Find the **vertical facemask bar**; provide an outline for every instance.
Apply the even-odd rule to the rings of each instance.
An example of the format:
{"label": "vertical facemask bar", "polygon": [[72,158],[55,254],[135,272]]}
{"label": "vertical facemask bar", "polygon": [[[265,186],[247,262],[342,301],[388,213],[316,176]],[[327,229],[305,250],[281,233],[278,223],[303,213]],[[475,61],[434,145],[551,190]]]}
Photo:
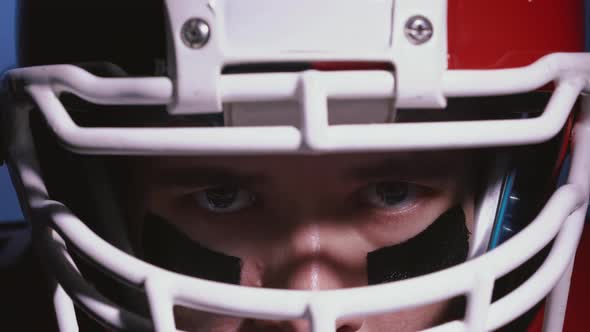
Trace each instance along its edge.
{"label": "vertical facemask bar", "polygon": [[60,332],[78,332],[79,328],[75,311],[74,305],[72,300],[67,294],[63,288],[58,284],[56,280],[50,277],[50,285],[54,291],[52,300],[55,310],[57,324]]}
{"label": "vertical facemask bar", "polygon": [[173,310],[174,304],[170,295],[171,293],[168,284],[164,281],[156,277],[149,277],[145,282],[145,289],[150,306],[150,310],[155,332],[161,332],[176,331],[174,315]]}
{"label": "vertical facemask bar", "polygon": [[471,290],[467,296],[467,306],[464,319],[466,326],[465,330],[473,332],[486,332],[486,327],[487,315],[491,304],[493,289],[495,278],[493,271],[480,270],[475,277],[475,286],[471,288]]}
{"label": "vertical facemask bar", "polygon": [[[68,332],[78,332],[79,330],[77,319],[73,301],[58,282],[52,277],[50,277],[50,283],[54,290],[53,301],[59,331]],[[65,245],[64,241],[55,236],[53,238],[54,242],[47,241],[46,243],[52,243],[57,250],[58,245],[66,253]],[[70,257],[62,256],[68,258],[68,263],[75,269],[75,273],[80,273]],[[45,255],[51,255],[52,251],[48,250]],[[47,236],[47,232],[54,233],[48,229],[44,235]]]}
{"label": "vertical facemask bar", "polygon": [[508,157],[504,154],[498,153],[494,155],[493,165],[487,172],[487,177],[485,185],[485,190],[477,205],[473,232],[469,254],[469,258],[476,257],[486,252],[491,237],[498,205],[502,191],[504,177],[507,171]]}
{"label": "vertical facemask bar", "polygon": [[559,280],[555,287],[547,297],[545,303],[545,309],[543,320],[543,332],[559,331],[563,331],[567,306],[573,269],[574,259],[572,258],[568,265],[567,269]]}
{"label": "vertical facemask bar", "polygon": [[312,300],[308,308],[309,321],[311,328],[311,332],[327,332],[336,331],[335,324],[336,326],[336,320],[335,316],[329,311],[332,305],[328,303],[324,304],[319,301],[314,301]]}
{"label": "vertical facemask bar", "polygon": [[322,138],[322,134],[328,126],[327,96],[322,86],[318,81],[318,78],[314,72],[306,72],[301,77],[298,88],[299,90],[299,100],[302,110],[302,135],[306,146],[314,150],[321,146]]}

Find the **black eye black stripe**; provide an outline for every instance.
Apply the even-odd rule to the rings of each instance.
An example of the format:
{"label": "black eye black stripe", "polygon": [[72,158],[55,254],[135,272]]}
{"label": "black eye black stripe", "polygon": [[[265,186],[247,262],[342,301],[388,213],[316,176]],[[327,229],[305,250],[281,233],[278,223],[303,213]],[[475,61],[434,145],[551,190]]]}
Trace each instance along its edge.
{"label": "black eye black stripe", "polygon": [[[466,260],[469,246],[468,241],[469,233],[465,224],[465,216],[463,210],[459,207],[454,207],[443,214],[423,232],[411,239],[400,244],[382,248],[367,254],[367,269],[368,281],[369,285],[406,279],[433,272],[458,264]],[[169,223],[157,216],[151,214],[146,217],[144,226],[143,239],[144,258],[149,262],[157,266],[182,274],[214,281],[236,284],[240,283],[242,263],[241,259],[210,250],[193,241],[176,229]]]}
{"label": "black eye black stripe", "polygon": [[401,280],[418,276],[441,270],[459,264],[467,259],[469,244],[469,232],[465,224],[465,215],[461,207],[457,206],[443,213],[437,220],[421,233],[403,243],[376,250],[367,254],[367,273],[369,285]]}
{"label": "black eye black stripe", "polygon": [[143,243],[144,259],[150,263],[165,269],[182,274],[209,280],[239,285],[240,281],[242,264],[241,259],[210,250],[193,241],[159,216],[149,214],[145,219],[143,230]]}

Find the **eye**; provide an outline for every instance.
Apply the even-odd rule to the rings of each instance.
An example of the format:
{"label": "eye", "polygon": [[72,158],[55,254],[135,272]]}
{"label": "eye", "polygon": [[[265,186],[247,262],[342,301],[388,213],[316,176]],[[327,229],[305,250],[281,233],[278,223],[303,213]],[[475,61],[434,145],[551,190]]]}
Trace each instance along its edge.
{"label": "eye", "polygon": [[361,199],[372,207],[391,210],[403,210],[408,208],[415,204],[418,195],[418,189],[416,185],[402,182],[390,182],[380,182],[369,185],[361,192]]}
{"label": "eye", "polygon": [[233,186],[218,186],[205,189],[193,194],[198,206],[212,212],[219,213],[225,213],[236,212],[253,204],[255,200],[255,195],[246,190]]}

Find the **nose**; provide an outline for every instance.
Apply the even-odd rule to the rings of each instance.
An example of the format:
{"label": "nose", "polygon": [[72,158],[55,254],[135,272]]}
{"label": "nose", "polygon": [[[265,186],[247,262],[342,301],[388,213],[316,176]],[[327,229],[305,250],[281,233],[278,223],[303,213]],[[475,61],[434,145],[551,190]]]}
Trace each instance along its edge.
{"label": "nose", "polygon": [[366,284],[365,269],[366,262],[362,253],[351,250],[348,237],[336,229],[321,224],[305,223],[291,229],[277,239],[266,257],[261,275],[261,286],[268,288],[308,290],[321,290],[360,286]]}
{"label": "nose", "polygon": [[[261,287],[272,288],[316,291],[349,287],[366,284],[365,268],[366,262],[362,253],[357,253],[349,248],[355,244],[350,243],[350,238],[337,229],[327,228],[325,224],[305,222],[291,227],[283,233],[277,243],[268,254],[261,272]],[[305,319],[284,321],[253,320],[249,322],[252,331],[271,332],[303,332],[310,331],[309,321]],[[360,331],[364,323],[364,319],[347,319],[336,321],[336,332],[355,332]]]}

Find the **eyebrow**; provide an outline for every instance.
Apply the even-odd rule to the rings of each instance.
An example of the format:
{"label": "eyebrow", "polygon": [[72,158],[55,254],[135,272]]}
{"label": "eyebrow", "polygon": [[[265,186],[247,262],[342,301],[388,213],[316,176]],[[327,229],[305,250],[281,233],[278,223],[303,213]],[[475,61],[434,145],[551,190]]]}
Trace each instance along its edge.
{"label": "eyebrow", "polygon": [[230,184],[236,184],[245,185],[255,183],[268,182],[268,176],[259,173],[245,174],[237,172],[227,168],[219,167],[194,167],[189,169],[168,169],[158,170],[153,174],[159,177],[150,181],[157,183],[155,184],[180,187],[193,187],[217,185]]}
{"label": "eyebrow", "polygon": [[[435,154],[431,153],[410,153],[398,154],[352,168],[338,175],[341,179],[349,179],[362,180],[384,178],[393,176],[402,178],[413,179],[420,178],[426,181],[431,180],[435,181],[456,174],[455,169],[462,163],[459,159],[447,154]],[[234,167],[214,166],[196,166],[190,167],[166,167],[152,169],[150,182],[157,185],[161,185],[188,188],[221,185],[243,185],[264,184],[270,182],[270,176],[262,171],[258,172],[254,171],[248,173],[238,170]]]}
{"label": "eyebrow", "polygon": [[458,163],[451,158],[442,156],[422,155],[409,155],[400,157],[394,157],[379,161],[371,165],[358,167],[346,173],[345,177],[359,179],[388,177],[394,175],[413,178],[418,177],[426,179],[439,179],[447,176],[453,173],[453,168],[457,167]]}

